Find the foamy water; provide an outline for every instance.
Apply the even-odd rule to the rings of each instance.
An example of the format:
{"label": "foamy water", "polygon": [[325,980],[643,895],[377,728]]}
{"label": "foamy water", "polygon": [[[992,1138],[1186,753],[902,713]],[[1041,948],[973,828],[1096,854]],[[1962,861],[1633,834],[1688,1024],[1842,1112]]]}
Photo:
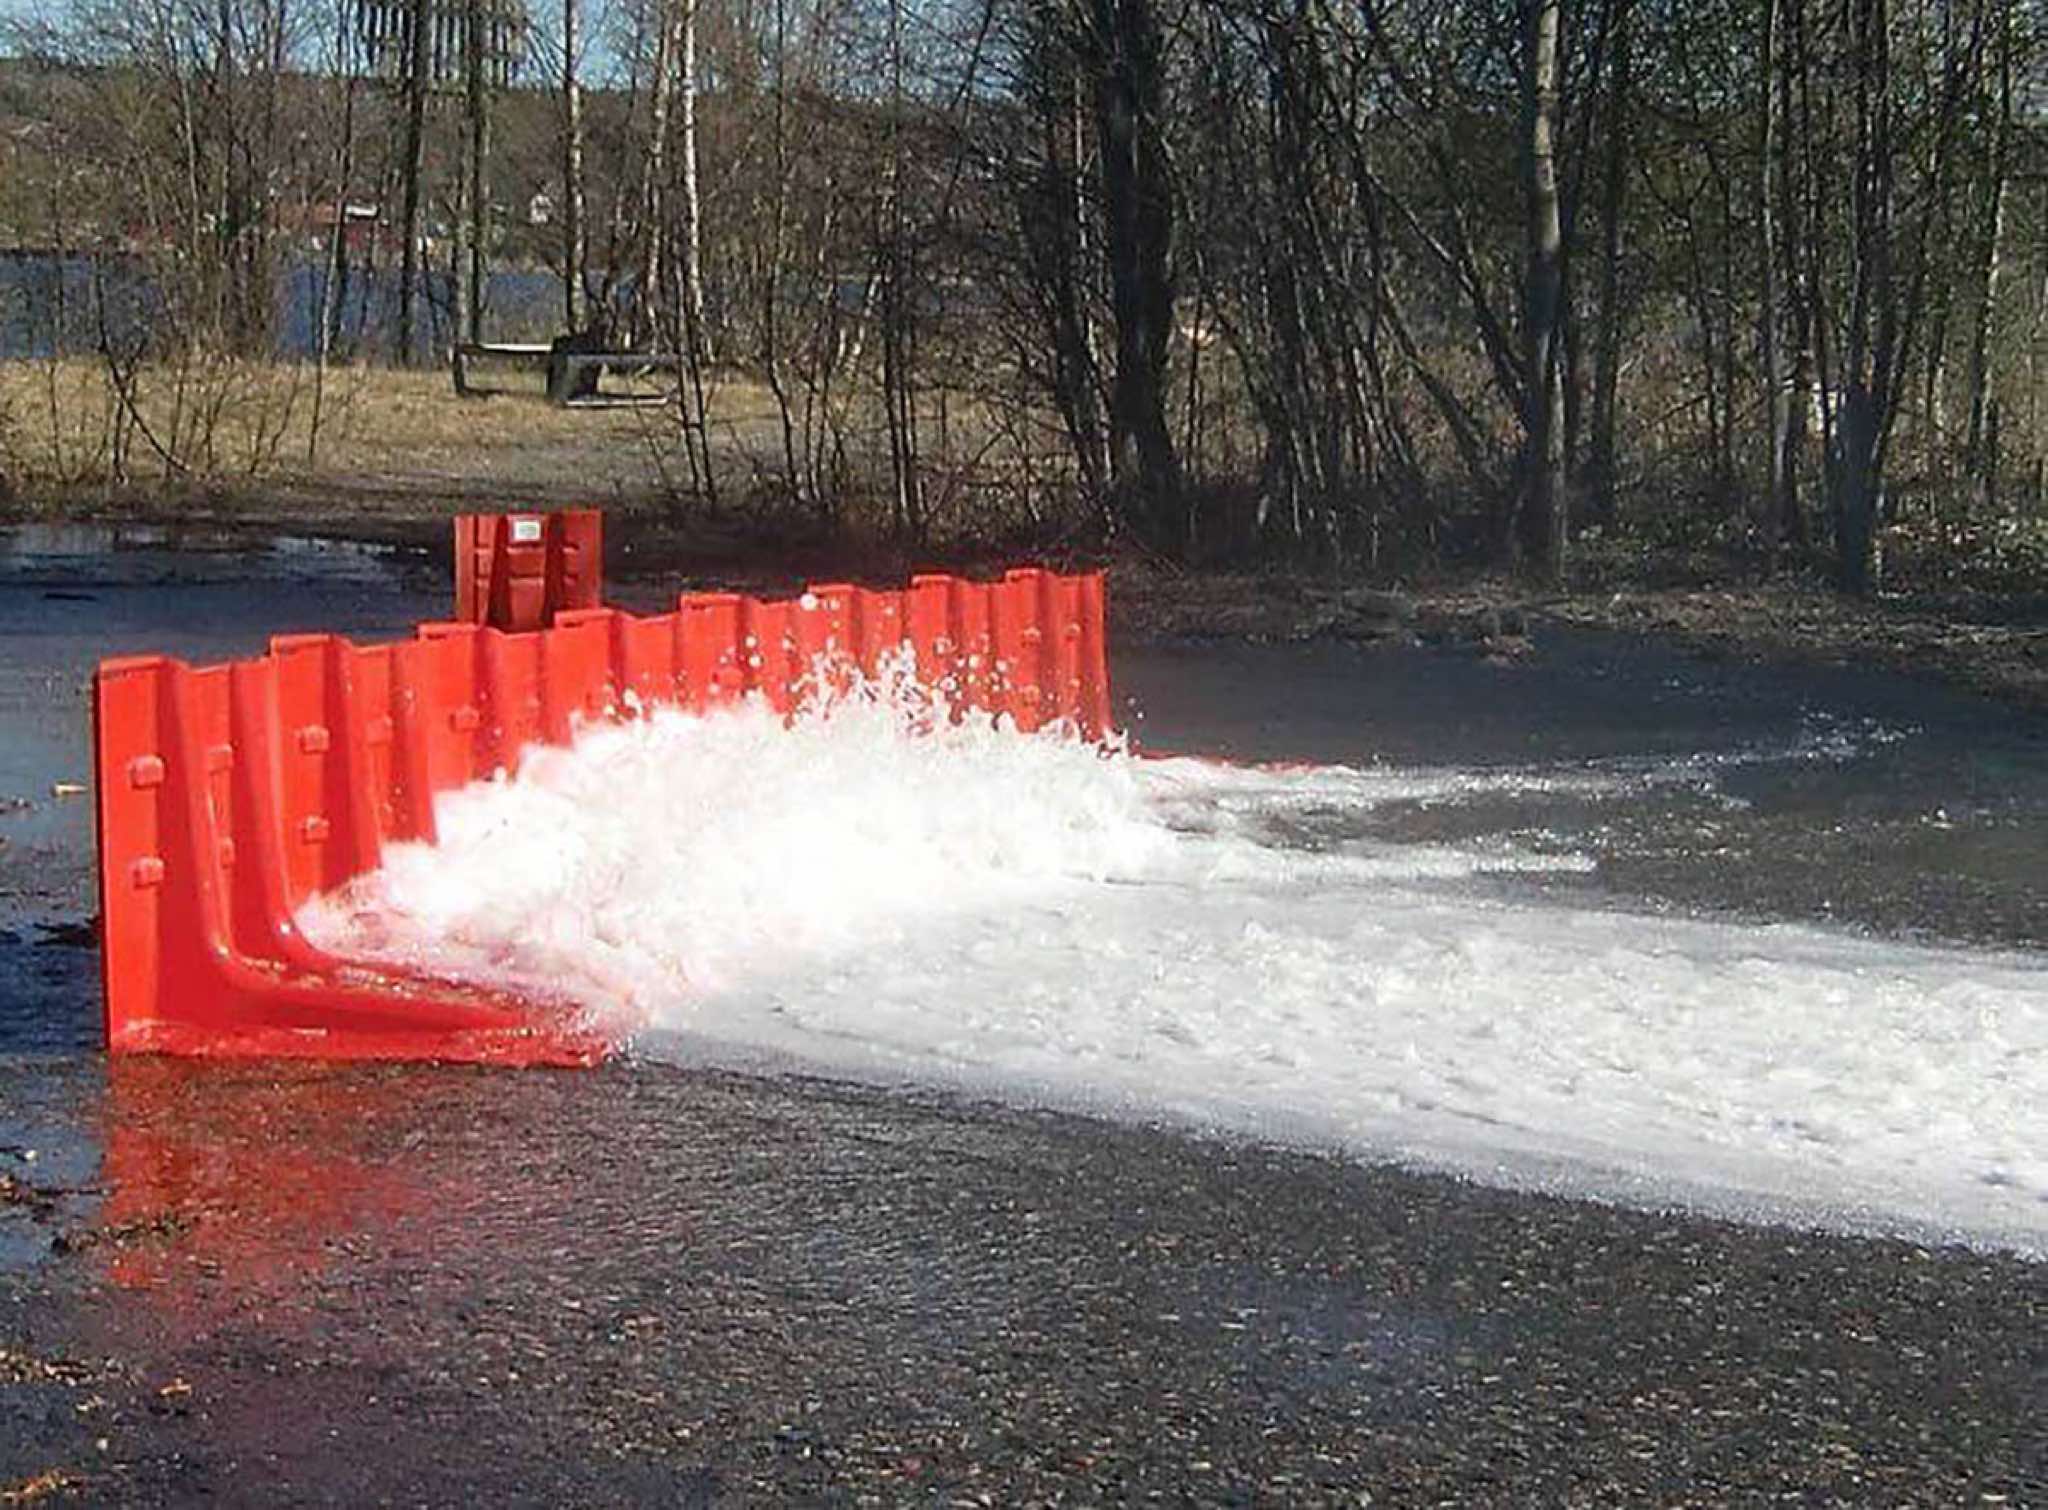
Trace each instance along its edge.
{"label": "foamy water", "polygon": [[439,799],[440,845],[394,847],[383,870],[302,913],[307,933],[328,946],[559,991],[644,1024],[642,1052],[694,1062],[800,1063],[865,1078],[942,1084],[1317,1143],[1571,1193],[1969,1238],[2048,1253],[2048,965],[2038,956],[1919,946],[1809,928],[1650,917],[1523,899],[1491,877],[1589,868],[1589,857],[1507,841],[1409,846],[1354,836],[1376,808],[1552,794],[1622,803],[1661,783],[1711,784],[1716,757],[1504,772],[1322,768],[1280,772],[1137,758],[1060,739],[941,725],[885,699],[851,698],[790,728],[762,709],[653,718],[587,730],[572,750],[535,750],[517,773]]}

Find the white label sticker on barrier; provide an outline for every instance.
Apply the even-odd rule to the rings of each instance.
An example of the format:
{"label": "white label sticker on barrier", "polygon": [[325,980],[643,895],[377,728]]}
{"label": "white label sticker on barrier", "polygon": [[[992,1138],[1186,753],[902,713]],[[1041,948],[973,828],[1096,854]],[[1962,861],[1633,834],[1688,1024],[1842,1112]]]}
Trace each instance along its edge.
{"label": "white label sticker on barrier", "polygon": [[510,520],[510,541],[514,544],[533,544],[541,541],[543,534],[543,520],[535,516],[513,516]]}

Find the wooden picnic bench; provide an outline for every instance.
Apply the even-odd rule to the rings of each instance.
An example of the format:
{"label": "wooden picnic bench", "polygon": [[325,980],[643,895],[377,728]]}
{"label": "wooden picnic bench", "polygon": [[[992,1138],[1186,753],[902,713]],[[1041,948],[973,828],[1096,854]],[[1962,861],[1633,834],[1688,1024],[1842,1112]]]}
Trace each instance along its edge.
{"label": "wooden picnic bench", "polygon": [[514,391],[475,382],[471,367],[478,362],[501,363],[544,370],[546,397],[560,406],[575,408],[657,407],[670,401],[671,392],[606,392],[600,385],[605,374],[632,377],[654,372],[672,374],[679,382],[684,358],[678,354],[623,351],[564,350],[559,343],[462,343],[453,347],[453,380],[456,393],[466,397],[485,397]]}

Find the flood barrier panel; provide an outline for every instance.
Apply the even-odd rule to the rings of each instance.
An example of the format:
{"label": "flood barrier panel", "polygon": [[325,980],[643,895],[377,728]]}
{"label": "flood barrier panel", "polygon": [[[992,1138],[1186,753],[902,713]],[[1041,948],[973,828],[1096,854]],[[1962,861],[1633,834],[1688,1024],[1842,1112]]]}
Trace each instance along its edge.
{"label": "flood barrier panel", "polygon": [[300,934],[293,919],[306,900],[378,868],[386,844],[435,840],[435,795],[516,766],[528,746],[568,744],[581,724],[673,707],[701,713],[753,696],[787,715],[821,687],[884,675],[893,655],[957,717],[998,716],[1026,733],[1060,722],[1089,740],[1111,733],[1101,576],[1018,569],[991,583],[931,574],[895,591],[828,583],[780,601],[723,593],[683,594],[672,613],[640,616],[604,607],[559,609],[548,626],[511,632],[472,622],[420,624],[412,640],[363,647],[334,635],[279,635],[264,656],[201,668],[161,655],[105,660],[95,678],[95,723],[106,1035],[109,1051],[588,1065],[614,1047],[620,1026],[595,1023],[576,1003],[327,954]]}

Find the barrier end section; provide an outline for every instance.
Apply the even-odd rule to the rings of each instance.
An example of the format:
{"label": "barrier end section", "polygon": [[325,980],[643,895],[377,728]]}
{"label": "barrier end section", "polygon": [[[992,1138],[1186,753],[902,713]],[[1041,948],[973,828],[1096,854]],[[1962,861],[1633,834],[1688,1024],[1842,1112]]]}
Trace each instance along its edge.
{"label": "barrier end section", "polygon": [[[276,657],[199,670],[167,657],[105,661],[96,676],[94,702],[105,1028],[108,1050],[236,1057],[303,1057],[583,1066],[601,1059],[613,1044],[574,1006],[338,959],[317,949],[297,931],[291,914],[309,889],[305,857],[340,871],[363,852],[366,802],[316,812],[346,788],[323,778],[361,764],[366,718],[344,714],[339,732],[308,722],[280,740],[275,714],[281,701]],[[344,665],[340,654],[320,658],[330,667]]]}
{"label": "barrier end section", "polygon": [[467,514],[455,517],[456,620],[513,632],[547,628],[559,612],[599,607],[603,588],[602,511],[588,509],[543,513]]}

